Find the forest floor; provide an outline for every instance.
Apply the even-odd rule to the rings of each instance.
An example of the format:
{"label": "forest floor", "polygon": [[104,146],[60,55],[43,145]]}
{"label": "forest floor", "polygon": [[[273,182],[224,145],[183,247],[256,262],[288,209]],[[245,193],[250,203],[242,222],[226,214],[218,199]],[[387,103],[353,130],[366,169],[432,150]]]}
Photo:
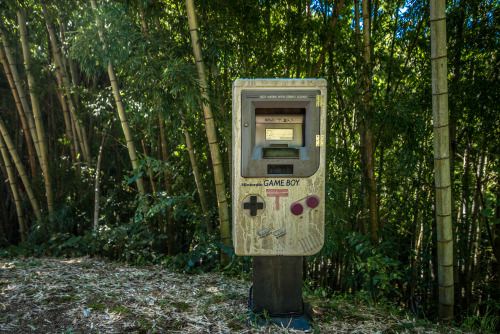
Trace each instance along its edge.
{"label": "forest floor", "polygon": [[[176,273],[158,266],[130,266],[99,259],[83,257],[70,259],[50,258],[0,259],[0,333],[274,333],[278,332],[292,333],[301,331],[275,327],[256,326],[248,323],[247,304],[250,283],[217,273],[210,273],[191,275]],[[311,304],[314,320],[314,328],[308,332],[321,333],[463,333],[455,328],[437,325],[403,316],[394,315],[389,312],[343,301],[337,302],[326,299],[311,298],[305,301]]]}

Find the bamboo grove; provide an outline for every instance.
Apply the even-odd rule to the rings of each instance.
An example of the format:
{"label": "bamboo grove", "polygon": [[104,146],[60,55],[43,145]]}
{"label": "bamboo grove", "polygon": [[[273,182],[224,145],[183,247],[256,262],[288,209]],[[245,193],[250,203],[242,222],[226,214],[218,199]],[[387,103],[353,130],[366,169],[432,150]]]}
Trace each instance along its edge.
{"label": "bamboo grove", "polygon": [[[1,1],[0,150],[0,235],[3,254],[100,255],[131,262],[161,261],[188,271],[222,269],[235,272],[250,270],[250,259],[235,257],[231,250],[230,232],[231,132],[231,85],[236,78],[327,78],[328,85],[327,184],[326,242],[320,253],[305,260],[305,282],[330,294],[350,294],[369,302],[391,302],[431,318],[438,307],[438,228],[436,224],[436,199],[434,169],[441,151],[434,152],[435,129],[441,123],[433,123],[431,65],[431,23],[430,2],[407,0],[241,0],[183,1],[179,0]],[[446,22],[448,80],[449,148],[452,256],[455,317],[500,313],[500,68],[500,7],[492,0],[446,1]]]}

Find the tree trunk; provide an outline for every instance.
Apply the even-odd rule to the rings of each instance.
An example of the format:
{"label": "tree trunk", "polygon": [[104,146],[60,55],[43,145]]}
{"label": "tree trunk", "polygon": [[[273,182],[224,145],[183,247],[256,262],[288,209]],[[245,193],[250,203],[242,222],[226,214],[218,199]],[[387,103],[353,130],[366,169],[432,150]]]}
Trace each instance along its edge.
{"label": "tree trunk", "polygon": [[[223,80],[226,82],[224,79],[227,79],[227,72],[221,77],[218,72],[218,68],[215,64],[213,67],[213,74],[214,78],[216,95],[219,97],[218,101],[222,120],[229,116],[227,110],[225,106],[226,99],[224,95],[223,84]],[[226,152],[228,169],[226,174],[228,178],[228,188],[231,189],[232,154],[231,135],[231,131],[226,131],[223,129],[219,132],[221,132],[223,139],[223,148]]]}
{"label": "tree trunk", "polygon": [[[63,113],[64,121],[66,129],[66,135],[67,139],[70,143],[70,153],[72,158],[72,162],[76,163],[80,154],[80,150],[81,142],[78,140],[79,136],[75,138],[73,135],[74,123],[72,123],[71,115],[68,108],[64,94],[64,86],[63,82],[61,66],[60,61],[60,53],[59,49],[56,44],[55,37],[54,29],[49,19],[48,11],[46,9],[45,5],[42,5],[43,11],[45,17],[46,23],[49,33],[49,37],[51,41],[52,49],[56,72],[56,76],[58,85],[57,95],[61,105]],[[85,155],[83,155],[83,156],[85,160]]]}
{"label": "tree trunk", "polygon": [[44,127],[37,94],[36,95],[35,79],[30,67],[31,59],[26,22],[23,11],[19,10],[17,13],[22,44],[25,66],[28,79],[28,83],[30,90],[30,96],[32,104],[34,119],[39,142],[41,157],[41,165],[43,173],[45,185],[47,202],[49,215],[54,211],[54,203],[51,179],[50,175],[49,160]]}
{"label": "tree trunk", "polygon": [[432,79],[432,95],[434,138],[434,154],[436,201],[436,210],[438,262],[439,304],[439,318],[450,319],[454,317],[454,294],[453,261],[452,208],[449,151],[449,128],[448,105],[447,70],[446,27],[446,0],[430,0],[431,35],[431,57]]}
{"label": "tree trunk", "polygon": [[[451,85],[455,90],[459,90],[459,84],[461,73],[461,60],[464,41],[463,32],[466,10],[465,5],[465,1],[458,1],[458,14],[455,37],[456,47],[453,53],[453,71],[451,79]],[[451,182],[453,185],[455,176],[455,157],[457,145],[457,137],[456,135],[458,107],[454,101],[460,99],[451,99],[449,106],[450,138],[450,160]],[[458,249],[454,248],[454,281],[455,287],[454,291],[455,295],[455,304],[461,305],[461,296],[462,286],[460,280],[458,260]],[[452,228],[456,232],[458,228],[456,222],[458,215],[454,191],[452,186],[451,192],[453,201],[452,202],[452,224],[456,225]],[[457,243],[458,233],[454,234],[454,242]]]}
{"label": "tree trunk", "polygon": [[40,207],[36,198],[33,190],[29,181],[24,167],[22,163],[11,139],[8,133],[5,125],[0,118],[0,132],[7,147],[14,163],[20,176],[22,181],[35,214],[36,219],[41,222],[42,216]]}
{"label": "tree trunk", "polygon": [[[70,153],[73,163],[77,163],[78,157],[80,154],[79,141],[74,139],[73,132],[74,126],[71,120],[71,116],[67,106],[66,101],[64,97],[63,92],[58,90],[56,93],[60,102],[62,108],[64,121],[66,130],[65,132],[66,138],[70,143]],[[58,74],[58,83],[61,87],[61,82]]]}
{"label": "tree trunk", "polygon": [[371,103],[371,56],[370,17],[369,4],[367,0],[362,0],[363,31],[363,49],[364,63],[363,70],[364,78],[364,119],[365,141],[365,157],[366,177],[368,193],[370,225],[372,238],[377,244],[378,240],[378,230],[379,226],[377,195],[375,174],[374,149],[372,126]]}
{"label": "tree trunk", "polygon": [[21,198],[18,191],[17,186],[17,178],[14,171],[13,167],[11,164],[6,147],[4,141],[0,135],[0,149],[5,166],[8,175],[8,179],[11,189],[15,203],[16,210],[18,218],[19,226],[19,231],[21,236],[21,240],[24,241],[28,233],[28,229],[25,222],[22,207]]}
{"label": "tree trunk", "polygon": [[138,8],[139,18],[141,22],[142,27],[142,31],[147,35],[149,31],[148,25],[145,17],[141,2],[140,1],[137,5]]}
{"label": "tree trunk", "polygon": [[495,236],[493,244],[493,251],[495,259],[493,265],[494,270],[494,274],[496,278],[494,284],[498,288],[494,289],[497,292],[492,296],[495,300],[499,300],[500,296],[500,132],[497,143],[497,157],[498,157],[496,178],[497,182],[496,187],[496,202],[495,217],[496,221],[494,233]]}
{"label": "tree trunk", "polygon": [[24,88],[19,74],[16,66],[16,62],[14,58],[6,36],[3,30],[4,29],[0,29],[0,34],[1,34],[6,56],[7,58],[14,81],[28,124],[31,136],[34,144],[38,159],[41,165],[41,155],[39,146],[39,142],[35,124]]}
{"label": "tree trunk", "polygon": [[[63,83],[59,53],[59,49],[55,47],[55,43],[52,43],[52,51],[55,62],[56,76],[58,87],[56,93],[60,102],[62,108],[64,121],[66,129],[66,135],[67,139],[70,143],[70,153],[72,158],[72,162],[75,163],[80,159],[80,152],[85,150],[84,149],[80,150],[80,147],[83,147],[81,139],[81,133],[78,133],[76,137],[73,136],[75,128],[75,124],[72,120],[72,114],[68,110],[68,106],[66,102]],[[53,28],[49,27],[48,19],[46,18],[49,34],[52,41],[51,30],[53,33]],[[46,12],[44,9],[44,14],[48,17]],[[85,159],[85,155],[81,156]]]}
{"label": "tree trunk", "polygon": [[[151,185],[151,189],[154,194],[156,194],[157,190],[156,189],[156,185],[154,179],[154,174],[151,168],[149,162],[148,164],[148,170],[147,174],[149,174],[149,177]],[[147,150],[146,142],[143,138],[141,141],[141,142],[143,149],[143,154],[145,158],[148,158],[149,156]]]}
{"label": "tree trunk", "polygon": [[318,60],[316,64],[316,66],[312,76],[313,78],[317,77],[318,74],[325,59],[326,53],[329,45],[330,45],[335,27],[339,19],[340,13],[344,3],[344,0],[338,0],[337,7],[336,5],[336,10],[332,18],[332,21],[330,29],[328,32],[328,36],[323,46],[322,51]]}
{"label": "tree trunk", "polygon": [[[204,102],[203,107],[207,137],[209,143],[212,160],[218,205],[218,209],[222,244],[229,248],[231,245],[231,239],[228,208],[226,190],[220,150],[217,139],[216,128],[215,122],[209,102],[208,85],[206,80],[204,64],[198,34],[198,27],[193,0],[185,0],[192,45],[195,61],[200,82],[200,89]],[[223,252],[222,260],[224,265],[229,264],[229,258],[227,254]]]}
{"label": "tree trunk", "polygon": [[[456,206],[452,206],[452,220],[456,219],[461,222],[453,227],[455,233],[455,242],[461,241],[458,238],[463,234],[458,230],[462,230],[467,234],[471,233],[470,228],[474,221],[471,215],[470,194],[470,168],[471,164],[470,141],[467,137],[467,146],[463,154],[463,165],[461,197],[459,204],[459,213],[457,213]],[[466,296],[468,293],[467,285],[469,285],[471,264],[471,255],[469,250],[474,241],[469,237],[464,237],[464,243],[470,246],[459,249],[454,249],[454,300],[455,304],[460,306],[462,303],[462,287],[465,291]],[[450,167],[451,177],[453,174],[453,158],[452,160],[453,151],[450,145]],[[473,205],[476,206],[479,201],[479,196],[476,190],[474,197]],[[461,259],[459,264],[457,260],[458,256]],[[450,135],[452,125],[450,121]],[[462,269],[461,276],[459,270]],[[453,188],[452,190],[452,199],[453,197]],[[475,161],[471,162],[476,165]]]}
{"label": "tree trunk", "polygon": [[[69,55],[68,59],[71,76],[71,80],[72,86],[70,86],[74,89],[78,86],[80,81],[76,65],[72,58]],[[92,135],[92,131],[93,127],[92,122],[93,118],[91,113],[90,115],[89,133],[88,137],[83,124],[82,126],[83,134],[82,134],[85,139],[84,143],[88,148],[89,154],[91,157],[92,140],[93,136]],[[60,23],[61,33],[61,39],[63,46],[65,43],[64,38],[66,30],[66,25],[62,22]],[[79,105],[78,94],[72,96],[74,99],[74,104]],[[61,55],[61,57],[64,68],[66,68],[65,64],[66,64],[64,55]],[[73,130],[76,123],[72,122],[73,124]],[[76,114],[75,117],[76,120]]]}
{"label": "tree trunk", "polygon": [[98,156],[96,167],[95,183],[94,206],[94,232],[98,232],[99,222],[100,199],[100,179],[102,159],[103,149],[104,145],[106,141],[107,135],[108,134],[104,133],[100,146]]}
{"label": "tree trunk", "polygon": [[87,136],[85,128],[78,121],[74,104],[71,95],[71,84],[65,67],[63,61],[57,41],[54,27],[50,19],[50,14],[45,5],[42,5],[42,7],[50,39],[56,67],[56,71],[59,72],[59,75],[62,80],[62,87],[65,92],[65,94],[74,123],[80,143],[80,147],[85,161],[88,165],[91,165],[91,158],[87,140]]}
{"label": "tree trunk", "polygon": [[359,138],[359,160],[362,172],[360,177],[361,185],[361,209],[360,216],[358,219],[359,231],[364,234],[368,232],[369,228],[368,227],[367,214],[368,198],[366,176],[365,149],[365,130],[363,118],[363,94],[361,82],[363,80],[361,68],[362,68],[362,54],[360,42],[361,37],[359,7],[359,0],[354,0],[355,12],[355,23],[356,57],[356,88],[357,96],[355,108],[356,116],[356,120]]}
{"label": "tree trunk", "polygon": [[[165,180],[165,188],[168,196],[173,196],[172,191],[170,167],[167,164],[169,159],[168,152],[168,147],[167,140],[165,135],[164,126],[164,122],[163,118],[161,114],[159,114],[159,120],[160,136],[162,152],[162,159],[165,166],[164,178]],[[164,223],[161,224],[161,233],[167,236],[167,247],[168,255],[173,256],[175,253],[174,247],[175,235],[175,230],[171,212],[172,210],[170,206],[168,206],[166,212],[166,217],[167,221],[166,228]]]}
{"label": "tree trunk", "polygon": [[[481,212],[481,202],[483,190],[483,175],[487,161],[486,156],[484,153],[479,159],[479,163],[477,163],[477,159],[473,162],[474,166],[475,182],[475,187],[472,208],[468,212],[472,211],[471,217],[467,213],[467,220],[468,224],[466,233],[470,235],[467,239],[467,245],[466,249],[462,250],[462,255],[465,259],[464,264],[465,270],[465,278],[464,282],[465,292],[465,301],[464,306],[469,308],[469,310],[473,312],[476,305],[472,305],[474,285],[477,290],[477,282],[473,281],[473,275],[475,268],[475,260],[481,251],[479,247],[481,238],[482,224],[484,218]],[[483,140],[483,146],[481,151],[485,153],[485,143]],[[454,304],[457,304],[456,299]]]}
{"label": "tree trunk", "polygon": [[[112,88],[114,97],[122,127],[126,140],[126,144],[133,169],[138,168],[138,159],[135,145],[128,121],[123,103],[121,97],[114,69],[110,58],[107,65],[108,73]],[[144,183],[142,177],[137,177],[136,183],[140,196],[145,196],[146,193]],[[96,15],[96,24],[98,28],[99,37],[103,45],[103,49],[105,49],[104,39],[100,21]],[[91,4],[94,11],[97,12],[97,8],[94,0],[91,0]]]}
{"label": "tree trunk", "polygon": [[[80,81],[79,76],[77,70],[77,66],[69,54],[68,59],[71,76],[72,87],[74,88],[78,87]],[[62,43],[64,46],[65,42],[65,36],[67,29],[66,30],[66,25],[64,22],[60,22],[61,38]],[[77,96],[75,96],[75,101],[78,102]]]}
{"label": "tree trunk", "polygon": [[[179,111],[181,118],[181,125],[185,136],[186,146],[188,151],[195,180],[200,199],[200,201],[204,214],[207,215],[208,211],[208,206],[206,198],[205,190],[203,184],[201,180],[201,176],[195,159],[194,152],[189,133],[186,128],[184,119],[181,111]],[[207,216],[206,222],[206,226],[208,234],[211,235],[213,232],[213,228]]]}
{"label": "tree trunk", "polygon": [[37,174],[36,153],[32,137],[30,132],[28,123],[22,107],[21,101],[17,92],[14,80],[12,74],[10,70],[9,64],[1,47],[0,48],[0,58],[1,58],[5,73],[9,83],[13,97],[15,101],[19,116],[21,120],[23,131],[27,145],[30,164],[32,178],[35,178]]}
{"label": "tree trunk", "polygon": [[[419,276],[418,268],[419,260],[422,248],[422,244],[424,235],[424,223],[421,218],[420,220],[419,213],[421,209],[420,206],[421,201],[420,196],[424,195],[424,191],[420,191],[419,187],[417,187],[415,192],[413,214],[413,227],[414,225],[413,234],[413,254],[414,252],[413,262],[411,266],[413,270],[411,274],[410,287],[410,295],[413,296],[415,295],[414,288],[415,290],[416,280]],[[417,179],[419,183],[423,182],[421,176],[424,162],[417,167]]]}

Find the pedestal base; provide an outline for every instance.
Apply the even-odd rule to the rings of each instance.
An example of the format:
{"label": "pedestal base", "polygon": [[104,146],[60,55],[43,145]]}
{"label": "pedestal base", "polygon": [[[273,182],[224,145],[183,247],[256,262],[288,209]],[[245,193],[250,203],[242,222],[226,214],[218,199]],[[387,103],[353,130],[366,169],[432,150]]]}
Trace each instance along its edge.
{"label": "pedestal base", "polygon": [[283,329],[288,329],[307,330],[311,329],[310,322],[311,324],[311,319],[305,314],[299,316],[289,317],[270,317],[266,319],[262,317],[257,317],[250,313],[249,320],[250,325],[265,326],[275,325]]}
{"label": "pedestal base", "polygon": [[310,329],[311,318],[304,313],[304,307],[302,297],[302,257],[298,256],[291,257],[285,256],[260,256],[253,258],[253,285],[250,297],[249,305],[250,323],[257,325],[276,325],[282,328],[298,329],[305,330]]}

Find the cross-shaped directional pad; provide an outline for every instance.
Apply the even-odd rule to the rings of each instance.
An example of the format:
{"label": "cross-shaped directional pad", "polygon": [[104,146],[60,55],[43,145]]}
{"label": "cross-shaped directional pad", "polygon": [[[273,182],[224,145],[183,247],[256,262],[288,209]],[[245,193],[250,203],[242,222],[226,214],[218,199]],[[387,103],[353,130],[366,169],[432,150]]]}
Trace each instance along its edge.
{"label": "cross-shaped directional pad", "polygon": [[255,216],[259,215],[264,208],[264,203],[261,197],[256,195],[251,195],[246,198],[247,202],[243,201],[243,210],[249,210],[245,212],[251,216]]}

